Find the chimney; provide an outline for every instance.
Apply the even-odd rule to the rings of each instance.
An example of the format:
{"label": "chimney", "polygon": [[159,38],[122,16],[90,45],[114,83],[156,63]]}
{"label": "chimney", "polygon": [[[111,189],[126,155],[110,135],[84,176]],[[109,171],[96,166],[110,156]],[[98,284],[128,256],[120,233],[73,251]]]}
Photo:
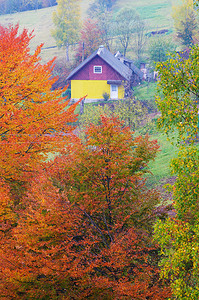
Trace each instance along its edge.
{"label": "chimney", "polygon": [[98,49],[97,54],[99,54],[103,51],[104,47],[104,45],[100,45]]}

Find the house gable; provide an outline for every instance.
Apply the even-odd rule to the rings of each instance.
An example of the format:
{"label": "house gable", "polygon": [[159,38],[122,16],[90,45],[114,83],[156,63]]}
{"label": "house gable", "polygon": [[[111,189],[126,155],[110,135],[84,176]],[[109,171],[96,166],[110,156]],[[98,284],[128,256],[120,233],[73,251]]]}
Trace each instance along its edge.
{"label": "house gable", "polygon": [[[124,78],[105,61],[99,56],[97,55],[93,58],[73,75],[70,79],[71,80],[125,80]],[[102,72],[100,73],[95,73],[94,71],[94,67],[96,66],[101,66],[102,68]]]}

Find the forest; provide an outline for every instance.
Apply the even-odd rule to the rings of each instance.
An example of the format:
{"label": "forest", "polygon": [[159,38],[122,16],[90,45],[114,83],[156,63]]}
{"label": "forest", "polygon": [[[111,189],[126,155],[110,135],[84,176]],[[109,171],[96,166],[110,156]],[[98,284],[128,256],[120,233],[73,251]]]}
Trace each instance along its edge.
{"label": "forest", "polygon": [[[0,184],[0,299],[28,299],[57,300],[65,299],[134,300],[199,300],[199,131],[198,74],[199,60],[197,1],[185,0],[173,8],[174,37],[179,46],[179,51],[170,47],[169,55],[156,56],[157,42],[151,45],[151,67],[158,72],[158,81],[143,83],[148,93],[155,84],[155,100],[148,102],[138,98],[139,86],[135,87],[129,97],[115,101],[107,99],[98,103],[86,105],[80,114],[80,107],[85,95],[77,101],[71,101],[68,84],[60,79],[56,57],[44,63],[41,59],[43,43],[32,49],[32,42],[35,38],[33,30],[21,29],[19,24],[0,25]],[[76,56],[75,65],[82,60],[82,39],[86,40],[84,59],[90,55],[100,39],[107,43],[107,47],[115,47],[108,31],[103,31],[94,18],[102,8],[100,17],[111,14],[116,1],[95,1],[90,7],[90,17],[84,30],[79,31],[79,1],[59,0],[56,11],[52,16],[55,26],[52,34],[58,46],[70,50],[65,60],[67,68],[61,66],[61,72],[74,66],[70,64],[70,56]],[[175,152],[170,151],[170,173],[164,173],[164,184],[160,185],[159,178],[155,176],[153,167],[157,158],[165,154],[158,140],[164,135],[167,139],[167,144],[175,145]],[[129,44],[124,43],[119,34],[122,51],[130,53],[131,41],[139,31],[132,27]],[[63,4],[73,12],[64,26],[60,19],[68,11],[63,9]],[[71,46],[76,38],[76,33],[82,36],[75,52]],[[139,63],[145,52],[142,48],[133,54]],[[168,43],[158,38],[162,42],[164,51],[168,52]],[[142,21],[135,11],[131,14],[136,17],[136,25]],[[119,25],[119,16],[127,13],[123,9],[117,13]],[[159,163],[158,170],[163,173],[164,166]],[[188,16],[185,23],[182,16],[185,12]],[[94,30],[96,34],[88,36]]]}

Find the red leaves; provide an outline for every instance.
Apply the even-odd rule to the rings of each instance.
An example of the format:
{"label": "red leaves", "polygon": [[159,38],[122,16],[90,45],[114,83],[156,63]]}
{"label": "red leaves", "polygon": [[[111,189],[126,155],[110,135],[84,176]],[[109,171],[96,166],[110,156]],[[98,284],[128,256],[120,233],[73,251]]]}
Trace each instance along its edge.
{"label": "red leaves", "polygon": [[88,19],[84,21],[82,30],[81,31],[81,36],[78,48],[76,58],[81,61],[83,53],[84,53],[84,59],[86,58],[94,52],[98,48],[102,41],[103,33],[98,26],[97,21],[94,21],[90,19]]}
{"label": "red leaves", "polygon": [[[32,187],[24,200],[27,208],[21,216],[17,227],[12,230],[14,239],[10,239],[10,257],[17,256],[17,262],[15,259],[15,272],[10,274],[13,279],[13,290],[17,291],[23,287],[28,287],[24,292],[24,300],[33,293],[35,298],[40,299],[41,292],[53,299],[53,289],[59,299],[71,299],[84,299],[90,297],[96,299],[153,299],[164,299],[168,297],[163,294],[168,291],[160,283],[158,277],[158,271],[151,253],[156,250],[151,244],[149,235],[151,223],[150,214],[157,202],[157,195],[150,191],[145,192],[141,178],[142,170],[138,167],[148,162],[149,158],[154,155],[157,146],[146,139],[133,139],[129,128],[123,128],[117,118],[109,118],[102,116],[100,126],[92,125],[87,130],[87,139],[84,145],[79,138],[73,136],[63,152],[62,157],[57,157],[54,162],[46,163],[46,169],[32,183]],[[20,284],[16,281],[17,276],[23,278]],[[136,168],[130,167],[136,164]],[[28,284],[31,279],[32,285]]]}

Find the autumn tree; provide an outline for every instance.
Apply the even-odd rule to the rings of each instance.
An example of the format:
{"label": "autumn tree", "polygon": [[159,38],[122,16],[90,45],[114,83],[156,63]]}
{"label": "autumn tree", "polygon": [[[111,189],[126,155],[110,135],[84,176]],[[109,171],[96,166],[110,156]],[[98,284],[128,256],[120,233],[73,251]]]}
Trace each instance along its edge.
{"label": "autumn tree", "polygon": [[[75,106],[67,107],[68,103],[62,96],[62,90],[58,90],[52,91],[52,86],[56,79],[52,77],[53,60],[44,65],[41,64],[39,55],[41,50],[42,45],[38,46],[34,54],[30,54],[29,43],[33,37],[33,33],[29,33],[25,29],[19,34],[19,26],[0,27],[0,131],[1,155],[0,162],[1,174],[0,179],[2,186],[3,193],[7,195],[1,203],[7,203],[9,198],[13,196],[18,202],[24,190],[24,183],[29,181],[31,177],[35,174],[37,166],[48,157],[49,153],[55,154],[65,145],[66,133],[71,131],[72,128],[67,123],[75,120],[74,112]],[[5,210],[9,210],[9,206],[5,206]],[[10,205],[14,203],[12,198]]]}
{"label": "autumn tree", "polygon": [[91,19],[88,19],[84,21],[81,32],[80,33],[80,39],[76,56],[79,61],[82,61],[92,54],[95,50],[99,48],[99,47],[102,43],[103,37],[103,33],[100,29],[98,25],[98,22]]}
{"label": "autumn tree", "polygon": [[194,44],[194,37],[197,32],[197,28],[198,26],[196,18],[196,15],[193,4],[193,0],[182,0],[182,4],[181,5],[173,6],[172,11],[172,16],[174,20],[174,24],[176,32],[177,37],[182,45],[190,47],[190,46]]}
{"label": "autumn tree", "polygon": [[175,216],[164,221],[159,220],[156,224],[155,229],[155,240],[159,243],[161,250],[162,260],[160,264],[162,277],[170,280],[174,299],[178,299],[197,300],[199,296],[199,279],[198,274],[199,270],[198,266],[199,248],[198,236],[199,234],[198,227],[199,217],[198,213],[199,201],[199,166],[199,155],[198,148],[194,146],[183,148],[179,153],[177,158],[173,160],[172,165],[173,172],[177,178],[176,182],[173,188],[173,192]]}
{"label": "autumn tree", "polygon": [[[25,29],[19,32],[19,26],[0,27],[0,138],[1,150],[0,167],[1,171],[0,182],[0,242],[1,270],[1,288],[3,288],[1,295],[7,299],[12,298],[7,292],[13,284],[9,281],[5,281],[4,275],[9,275],[11,271],[15,272],[15,266],[14,249],[11,241],[14,233],[13,231],[18,225],[19,219],[19,215],[22,215],[27,203],[22,203],[23,197],[26,193],[31,180],[37,175],[42,162],[47,159],[49,154],[54,155],[60,151],[66,143],[67,136],[73,129],[68,123],[76,120],[74,113],[75,105],[68,107],[68,100],[62,97],[63,90],[56,90],[52,91],[52,86],[56,79],[52,77],[52,72],[54,60],[46,64],[41,65],[39,56],[42,45],[38,47],[32,55],[30,51],[29,44],[34,35]],[[5,262],[11,262],[12,268],[8,270]]]}
{"label": "autumn tree", "polygon": [[[166,299],[169,295],[169,289],[163,286],[158,277],[158,270],[155,264],[156,250],[150,239],[158,197],[155,191],[145,189],[143,175],[147,170],[147,163],[154,157],[158,147],[156,141],[150,141],[148,137],[132,138],[132,134],[129,128],[124,126],[117,118],[101,116],[101,122],[86,129],[86,140],[83,144],[77,136],[72,136],[61,156],[43,166],[41,171],[32,183],[32,187],[23,201],[28,207],[21,215],[17,227],[13,228],[12,234],[6,242],[7,252],[1,251],[1,266],[7,269],[7,273],[1,273],[2,280],[5,284],[0,286],[1,294],[7,295],[16,299],[26,299],[30,298],[41,299],[47,298],[54,299],[141,299]],[[10,259],[5,259],[8,254]]]}
{"label": "autumn tree", "polygon": [[63,90],[58,90],[52,91],[51,88],[56,79],[52,77],[53,60],[44,65],[41,64],[39,56],[42,45],[37,48],[34,54],[30,54],[29,43],[34,35],[24,30],[19,34],[19,25],[6,28],[0,27],[0,50],[1,54],[0,69],[0,116],[1,156],[0,160],[1,174],[1,178],[8,178],[18,179],[22,176],[24,178],[34,170],[36,164],[39,164],[46,156],[49,152],[53,153],[59,150],[63,145],[65,140],[64,135],[70,128],[66,123],[74,120],[73,112],[75,105],[66,111],[68,102],[61,97]]}
{"label": "autumn tree", "polygon": [[80,25],[80,5],[79,7],[80,0],[57,0],[57,4],[58,2],[57,11],[53,13],[53,22],[55,26],[55,27],[52,31],[52,36],[55,38],[57,45],[59,48],[64,47],[66,48],[66,60],[69,61],[69,45],[76,43],[78,40]]}
{"label": "autumn tree", "polygon": [[199,152],[196,144],[198,140],[198,109],[197,105],[198,101],[198,60],[199,50],[198,46],[194,46],[190,52],[188,59],[184,59],[179,55],[174,56],[167,61],[158,65],[160,80],[158,84],[158,88],[159,94],[157,98],[159,108],[161,112],[161,116],[158,123],[159,128],[163,129],[168,134],[177,133],[179,149],[178,157],[172,160],[171,166],[173,174],[176,176],[176,182],[170,189],[173,193],[173,216],[167,219],[158,221],[155,227],[155,239],[160,245],[162,260],[160,265],[162,269],[161,276],[170,280],[173,294],[173,299],[198,299],[199,295],[198,264],[199,245],[198,238],[198,227],[199,217],[198,212],[199,200],[198,196],[199,192],[198,188],[199,184]]}
{"label": "autumn tree", "polygon": [[161,112],[161,116],[159,119],[158,124],[159,128],[164,130],[167,133],[177,130],[179,138],[179,141],[188,139],[194,141],[195,138],[198,132],[198,99],[199,95],[198,90],[198,68],[199,50],[199,46],[197,45],[192,48],[189,54],[189,59],[183,59],[180,54],[174,54],[168,61],[157,64],[157,69],[160,75],[161,79],[158,83],[157,105]]}

